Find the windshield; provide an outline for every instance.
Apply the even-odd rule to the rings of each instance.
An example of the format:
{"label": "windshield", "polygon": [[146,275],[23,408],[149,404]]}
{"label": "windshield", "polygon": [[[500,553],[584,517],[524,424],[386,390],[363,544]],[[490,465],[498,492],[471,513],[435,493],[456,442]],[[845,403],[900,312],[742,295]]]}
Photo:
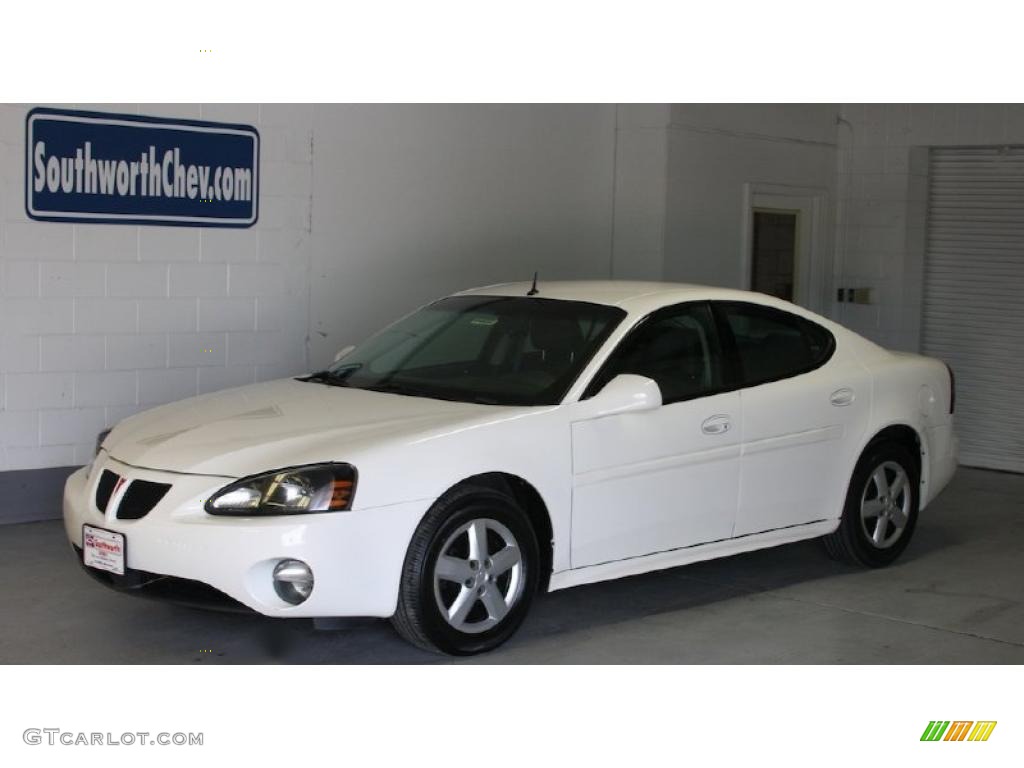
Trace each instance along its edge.
{"label": "windshield", "polygon": [[312,380],[343,386],[460,401],[507,405],[550,405],[559,403],[579,373],[625,314],[621,309],[605,305],[529,297],[473,296],[445,298],[408,316],[370,338]]}

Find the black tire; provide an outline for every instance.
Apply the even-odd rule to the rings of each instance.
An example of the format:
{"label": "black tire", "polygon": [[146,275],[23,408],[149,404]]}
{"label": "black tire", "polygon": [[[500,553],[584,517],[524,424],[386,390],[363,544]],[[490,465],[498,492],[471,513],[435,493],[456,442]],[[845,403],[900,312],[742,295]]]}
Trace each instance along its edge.
{"label": "black tire", "polygon": [[[903,444],[885,441],[870,445],[865,451],[853,472],[841,521],[836,531],[823,537],[824,547],[831,558],[851,564],[875,568],[889,565],[907,548],[918,518],[920,478],[918,457]],[[862,504],[863,500],[878,501],[876,482],[871,477],[882,466],[888,477],[892,477],[896,466],[900,467],[906,475],[907,506],[906,521],[893,543],[883,547],[876,544],[866,529],[869,523],[862,518]],[[897,524],[888,519],[884,530],[893,536],[897,533]],[[903,496],[899,496],[898,508],[902,509]],[[880,521],[875,517],[875,525]]]}
{"label": "black tire", "polygon": [[[466,485],[456,488],[437,501],[426,514],[413,536],[404,563],[396,612],[390,621],[403,638],[422,649],[456,655],[471,655],[492,650],[512,636],[525,618],[538,586],[540,557],[536,536],[529,519],[510,495],[490,488]],[[449,623],[437,601],[445,599],[435,592],[435,569],[443,548],[452,536],[474,520],[494,521],[511,533],[518,547],[521,567],[516,580],[515,598],[505,615],[492,627],[472,632],[461,631]],[[472,610],[484,609],[485,621],[492,621],[488,607],[479,599]],[[507,581],[499,589],[512,591],[511,570]],[[463,587],[445,582],[445,588],[461,591]],[[483,585],[485,590],[498,587],[496,583]]]}

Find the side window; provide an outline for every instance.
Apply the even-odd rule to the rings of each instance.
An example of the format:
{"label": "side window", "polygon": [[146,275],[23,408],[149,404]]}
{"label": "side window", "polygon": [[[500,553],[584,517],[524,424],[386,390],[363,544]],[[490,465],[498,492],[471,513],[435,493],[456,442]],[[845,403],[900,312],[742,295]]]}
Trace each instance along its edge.
{"label": "side window", "polygon": [[819,367],[828,360],[834,348],[834,338],[827,330],[808,320],[781,310],[752,304],[722,302],[718,304],[734,337],[741,366],[743,387],[799,375]]}
{"label": "side window", "polygon": [[722,385],[722,361],[712,313],[707,303],[694,303],[661,310],[646,319],[621,342],[584,393],[584,398],[592,396],[618,375],[624,373],[641,375],[652,379],[658,383],[665,403],[689,399],[720,389]]}

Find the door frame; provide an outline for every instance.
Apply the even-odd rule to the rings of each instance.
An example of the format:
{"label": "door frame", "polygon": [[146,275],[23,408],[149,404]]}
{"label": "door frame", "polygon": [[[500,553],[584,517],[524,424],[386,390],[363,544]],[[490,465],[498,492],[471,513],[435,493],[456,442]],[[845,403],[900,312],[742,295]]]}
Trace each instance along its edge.
{"label": "door frame", "polygon": [[828,195],[826,189],[779,184],[747,182],[743,186],[740,262],[740,287],[744,290],[751,290],[753,258],[754,211],[793,212],[798,213],[796,251],[794,255],[794,303],[822,314],[826,306],[823,236],[823,221]]}

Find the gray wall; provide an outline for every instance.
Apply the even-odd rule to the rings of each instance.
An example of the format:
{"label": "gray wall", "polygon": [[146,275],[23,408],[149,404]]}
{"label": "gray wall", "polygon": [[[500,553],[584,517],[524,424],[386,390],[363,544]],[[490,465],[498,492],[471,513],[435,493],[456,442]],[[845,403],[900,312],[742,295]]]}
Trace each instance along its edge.
{"label": "gray wall", "polygon": [[502,281],[527,280],[538,269],[542,279],[610,277],[615,127],[614,105],[411,106],[318,106],[313,121],[313,182],[310,364],[315,368],[329,362],[339,347],[359,340],[396,316],[432,299],[460,289]]}
{"label": "gray wall", "polygon": [[928,146],[1024,144],[1024,104],[847,104],[842,107],[843,124],[839,130],[838,187],[839,202],[836,249],[836,284],[874,288],[875,302],[869,305],[839,304],[835,311],[838,321],[890,348],[918,352],[920,345],[927,195]]}
{"label": "gray wall", "polygon": [[[673,105],[669,129],[664,279],[734,287],[742,285],[741,262],[744,217],[744,184],[786,185],[824,190],[826,201],[822,215],[818,260],[831,267],[832,222],[835,182],[837,105]],[[831,276],[829,269],[822,282],[828,286]]]}
{"label": "gray wall", "polygon": [[625,279],[661,280],[664,272],[665,244],[665,215],[667,191],[669,132],[672,105],[664,104],[619,105],[616,115],[615,179],[613,233],[613,278]]}
{"label": "gray wall", "polygon": [[[0,471],[67,466],[87,462],[97,430],[135,411],[200,392],[290,374],[325,364],[339,347],[364,337],[398,314],[445,293],[475,285],[528,278],[536,268],[544,279],[609,277],[681,280],[740,286],[745,184],[771,184],[824,190],[821,263],[825,312],[881,343],[910,350],[918,347],[928,145],[1024,143],[1024,107],[1013,105],[634,105],[313,105],[94,105],[95,109],[255,123],[263,138],[261,216],[257,227],[244,231],[37,223],[26,219],[23,204],[24,119],[29,106],[0,105]],[[835,285],[877,288],[873,305],[834,304]]]}

